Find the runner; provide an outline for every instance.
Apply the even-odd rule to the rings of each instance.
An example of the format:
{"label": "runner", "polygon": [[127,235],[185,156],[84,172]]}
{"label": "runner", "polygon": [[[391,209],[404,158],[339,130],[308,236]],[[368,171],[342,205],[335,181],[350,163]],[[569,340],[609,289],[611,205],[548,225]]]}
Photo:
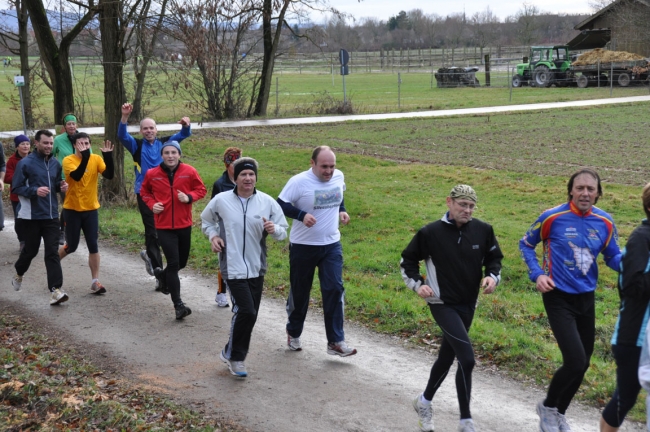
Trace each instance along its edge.
{"label": "runner", "polygon": [[[430,376],[424,392],[416,397],[413,404],[419,418],[419,426],[422,431],[434,431],[432,400],[456,358],[458,362],[456,377],[456,387],[460,410],[459,432],[475,431],[470,409],[472,374],[475,363],[474,351],[468,335],[474,316],[480,287],[485,295],[493,293],[500,280],[501,262],[503,255],[490,224],[471,217],[476,209],[477,194],[469,185],[456,185],[446,199],[448,210],[442,219],[429,224],[418,231],[402,254],[400,265],[402,276],[407,286],[414,291],[427,302],[432,315],[442,332],[442,339],[437,359],[431,369]],[[419,262],[424,260],[427,277],[423,278],[420,272]]]}
{"label": "runner", "polygon": [[66,244],[58,249],[60,260],[76,251],[80,240],[80,235],[83,230],[87,247],[89,252],[88,263],[91,273],[90,291],[95,294],[104,294],[106,290],[99,280],[100,256],[98,249],[98,235],[99,231],[98,210],[100,206],[98,199],[98,178],[100,174],[107,179],[112,179],[114,174],[114,167],[112,153],[114,147],[110,141],[104,141],[104,147],[100,148],[102,157],[90,153],[91,139],[86,133],[78,133],[69,138],[75,147],[75,153],[63,159],[63,171],[67,182],[69,186],[63,206],[66,224]]}
{"label": "runner", "polygon": [[650,216],[650,182],[642,190],[642,203],[646,218],[631,234],[623,251],[618,287],[620,299],[619,315],[611,342],[613,355],[617,365],[616,376],[617,386],[612,398],[603,411],[600,421],[600,432],[613,432],[618,431],[630,409],[634,406],[641,388],[638,375],[639,364],[648,318],[650,314]]}
{"label": "runner", "polygon": [[58,249],[59,232],[58,203],[55,193],[67,191],[68,185],[61,177],[61,164],[52,156],[53,140],[53,134],[47,130],[39,130],[35,136],[35,144],[36,150],[20,161],[17,165],[12,182],[12,190],[19,196],[20,206],[18,217],[23,219],[26,237],[24,247],[15,264],[16,274],[12,280],[12,285],[17,292],[21,289],[24,274],[29,268],[32,260],[37,255],[42,241],[44,245],[44,260],[46,269],[48,288],[51,294],[50,305],[57,305],[68,300],[68,295],[62,290],[63,278]]}
{"label": "runner", "polygon": [[350,218],[345,208],[343,195],[346,188],[343,172],[336,169],[336,156],[328,146],[319,146],[312,153],[310,169],[292,177],[284,187],[277,200],[287,217],[294,219],[290,235],[290,276],[291,286],[287,304],[288,321],[286,326],[287,344],[290,350],[297,351],[302,350],[301,337],[308,308],[315,270],[318,266],[327,343],[327,353],[344,357],[355,355],[357,350],[347,345],[344,334],[344,318],[343,253],[340,241],[339,222],[344,225],[349,223]]}
{"label": "runner", "polygon": [[[226,168],[221,177],[214,182],[211,198],[213,198],[219,193],[233,190],[235,186],[234,179],[234,171],[233,162],[242,157],[242,150],[236,147],[229,147],[224,151],[223,160]],[[222,277],[220,269],[218,272],[218,289],[215,300],[219,307],[229,307],[227,296],[226,284]]]}
{"label": "runner", "polygon": [[[588,369],[595,342],[595,311],[594,296],[598,275],[597,257],[601,252],[608,267],[618,271],[621,258],[616,227],[611,216],[594,205],[602,195],[601,179],[594,170],[585,168],[573,174],[568,183],[568,202],[543,212],[519,242],[520,251],[527,266],[530,280],[536,283],[537,290],[541,292],[549,323],[562,354],[563,364],[555,373],[548,388],[546,399],[537,404],[537,412],[540,418],[540,430],[544,432],[571,431],[570,426],[566,418],[566,412]],[[543,268],[539,264],[535,251],[539,242],[543,243],[544,257]]]}
{"label": "runner", "polygon": [[[118,126],[118,137],[121,143],[133,156],[135,180],[134,190],[145,231],[145,250],[140,251],[140,256],[145,263],[145,269],[149,275],[154,276],[154,269],[158,267],[163,268],[163,262],[154,221],[154,216],[152,212],[141,199],[140,190],[144,177],[149,169],[159,166],[162,161],[161,151],[163,142],[174,141],[179,143],[191,135],[190,117],[182,117],[178,122],[181,126],[181,131],[171,136],[158,138],[156,123],[152,118],[144,118],[140,123],[140,132],[144,138],[134,138],[127,132],[127,122],[134,107],[129,103],[124,103],[121,108],[121,120]],[[166,292],[165,281],[160,279],[156,278],[156,290]]]}
{"label": "runner", "polygon": [[163,161],[160,165],[147,171],[141,189],[141,196],[144,203],[153,213],[158,239],[162,247],[167,263],[166,268],[156,267],[154,271],[156,278],[165,282],[165,286],[170,294],[175,310],[176,319],[180,320],[191,314],[191,309],[184,304],[180,295],[180,280],[177,272],[186,267],[191,245],[192,215],[192,204],[205,196],[207,191],[197,171],[190,165],[180,162],[181,150],[179,143],[172,140],[162,144],[161,150]]}
{"label": "runner", "polygon": [[243,378],[248,375],[245,365],[253,329],[256,322],[261,301],[265,274],[267,270],[267,257],[266,241],[267,235],[278,241],[286,238],[288,225],[277,202],[268,195],[256,189],[258,163],[252,158],[244,157],[234,162],[234,178],[236,186],[233,191],[217,194],[209,203],[201,214],[203,231],[210,239],[212,251],[219,254],[219,265],[231,294],[233,314],[228,342],[220,353],[220,358],[228,367],[232,375]]}
{"label": "runner", "polygon": [[19,250],[22,251],[25,243],[25,234],[22,219],[18,217],[19,201],[19,197],[15,193],[11,187],[15,170],[18,162],[29,155],[31,144],[30,139],[25,135],[18,135],[14,140],[16,151],[7,161],[5,184],[10,186],[10,199],[14,216],[14,227],[19,243]]}
{"label": "runner", "polygon": [[[63,116],[64,133],[55,136],[54,141],[53,154],[62,165],[65,158],[75,153],[75,149],[71,137],[77,133],[77,118],[73,113],[69,113]],[[60,235],[59,244],[62,245],[65,243],[65,222],[63,206],[66,197],[65,193],[61,193],[60,195],[62,207],[60,222]],[[61,173],[64,177],[65,181],[65,173]],[[92,149],[90,149],[90,153],[92,153]]]}

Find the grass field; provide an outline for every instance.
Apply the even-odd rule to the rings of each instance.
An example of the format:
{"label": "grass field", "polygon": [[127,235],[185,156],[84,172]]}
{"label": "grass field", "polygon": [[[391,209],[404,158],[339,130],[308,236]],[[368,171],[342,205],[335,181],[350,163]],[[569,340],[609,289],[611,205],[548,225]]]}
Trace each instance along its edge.
{"label": "grass field", "polygon": [[[453,185],[467,182],[477,189],[480,207],[474,216],[492,223],[505,255],[502,284],[493,296],[481,296],[477,316],[471,333],[478,356],[519,378],[546,385],[561,359],[546,319],[540,297],[528,278],[516,244],[541,211],[565,201],[567,177],[580,166],[594,166],[603,176],[605,194],[598,205],[613,215],[619,228],[620,246],[644,216],[640,204],[640,187],[649,180],[647,165],[650,151],[643,138],[649,122],[647,114],[650,104],[631,105],[455,118],[365,122],[304,126],[202,130],[183,144],[183,161],[196,166],[209,189],[223,169],[219,156],[227,146],[236,145],[260,162],[258,189],[276,196],[290,176],[307,169],[311,147],[327,143],[338,152],[338,166],[346,175],[346,205],[351,216],[351,224],[341,229],[344,249],[347,317],[378,331],[408,338],[429,346],[440,336],[422,300],[405,288],[398,271],[399,255],[418,228],[442,216],[445,210],[444,199]],[[616,274],[600,261],[601,273],[597,294],[597,342],[592,364],[578,397],[591,404],[603,405],[614,391],[614,366],[609,343],[617,314]],[[134,206],[104,207],[100,216],[102,236],[135,252],[142,246],[142,226]],[[266,295],[284,298],[288,293],[288,253],[286,243],[271,243]],[[190,265],[205,274],[216,274],[217,259],[200,233],[200,214],[207,201],[195,204],[195,225]],[[631,415],[638,420],[645,416],[641,401]],[[315,289],[312,296],[319,302],[319,291]]]}
{"label": "grass field", "polygon": [[[430,73],[407,73],[403,70],[400,75],[401,83],[398,89],[398,75],[396,70],[379,73],[354,73],[346,77],[346,95],[357,113],[373,113],[461,108],[605,98],[610,97],[610,88],[523,88],[513,89],[511,96],[508,86],[508,77],[505,71],[493,71],[491,79],[492,87],[439,89]],[[342,76],[338,75],[306,73],[301,74],[278,71],[274,77],[268,108],[268,118],[318,114],[319,108],[326,104],[343,100]],[[148,76],[145,106],[146,115],[155,117],[159,123],[174,122],[184,115],[188,115],[194,120],[210,120],[202,115],[187,108],[189,101],[183,97],[183,92],[173,93],[171,84],[159,68],[153,67]],[[77,112],[84,126],[103,125],[103,72],[100,65],[83,60],[73,60]],[[0,130],[16,130],[22,127],[20,112],[11,108],[6,100],[13,98],[15,107],[19,107],[18,91],[13,84],[13,76],[19,72],[18,67],[0,68],[0,105],[9,107],[0,119]],[[40,90],[36,90],[39,119],[36,128],[53,127],[55,123],[52,113],[52,93],[40,84]],[[649,94],[648,86],[626,88],[614,87],[612,93],[614,97]],[[127,68],[124,79],[128,94],[132,94],[133,78]],[[486,79],[483,73],[478,73],[477,77],[483,85]]]}

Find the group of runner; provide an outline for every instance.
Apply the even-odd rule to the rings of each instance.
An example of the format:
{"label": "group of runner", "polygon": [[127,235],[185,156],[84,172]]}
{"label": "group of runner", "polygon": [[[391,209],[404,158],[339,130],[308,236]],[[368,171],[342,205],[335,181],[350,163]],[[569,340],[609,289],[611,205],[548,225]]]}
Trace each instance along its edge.
{"label": "group of runner", "polygon": [[[628,411],[635,405],[642,384],[650,389],[650,379],[644,378],[643,371],[650,370],[650,355],[646,346],[640,370],[640,360],[650,314],[650,183],[642,191],[642,207],[647,218],[631,235],[623,252],[618,245],[618,234],[612,217],[595,205],[602,196],[601,178],[593,169],[584,168],[573,174],[567,183],[567,202],[543,212],[520,240],[519,247],[531,280],[541,294],[548,320],[562,355],[562,366],[555,372],[548,388],[546,398],[538,403],[536,409],[540,419],[539,428],[541,432],[571,432],[566,412],[588,369],[595,342],[595,292],[598,276],[597,256],[601,253],[607,266],[619,273],[618,291],[621,299],[619,315],[611,342],[613,354],[617,364],[616,389],[600,420],[600,432],[618,431]],[[459,432],[476,431],[470,410],[472,372],[475,362],[473,349],[468,335],[481,286],[484,294],[493,293],[500,280],[501,261],[503,257],[491,226],[472,217],[478,201],[476,193],[469,185],[459,185],[453,188],[447,199],[448,210],[441,220],[431,223],[419,231],[402,254],[401,269],[405,283],[427,301],[433,317],[443,334],[438,357],[432,368],[426,389],[413,402],[422,431],[434,431],[432,399],[445,378],[455,358],[457,362],[456,385],[460,411]],[[540,266],[535,250],[541,242],[543,246],[543,261]],[[420,276],[420,261],[425,261],[426,276]]]}
{"label": "group of runner", "polygon": [[[320,279],[328,354],[348,357],[358,352],[346,344],[343,326],[344,314],[343,258],[339,227],[351,221],[344,204],[345,175],[336,168],[336,156],[330,147],[320,145],[312,152],[309,169],[290,178],[276,200],[256,188],[259,164],[236,147],[226,149],[223,159],[226,169],[213,186],[212,198],[201,214],[202,228],[219,258],[219,286],[215,300],[221,306],[229,306],[225,290],[229,290],[233,316],[228,340],[219,356],[235,377],[247,377],[245,362],[260,305],[267,266],[266,237],[281,241],[287,237],[287,217],[293,219],[290,235],[290,291],[286,305],[288,320],[286,325],[287,347],[295,352],[302,349],[301,339],[316,267]],[[551,380],[546,398],[537,405],[540,432],[571,431],[565,414],[588,369],[595,341],[595,292],[598,275],[597,256],[601,253],[609,267],[619,272],[620,314],[611,344],[617,364],[617,390],[601,416],[600,431],[617,431],[642,387],[637,375],[650,302],[650,226],[647,219],[631,235],[624,251],[619,250],[617,230],[611,216],[594,205],[602,195],[601,179],[593,169],[581,169],[568,179],[567,202],[542,213],[518,244],[533,283],[542,296],[548,319],[564,361]],[[470,409],[474,353],[468,333],[472,323],[480,289],[485,295],[494,292],[500,281],[502,254],[492,226],[473,217],[479,197],[470,185],[455,185],[446,199],[447,211],[442,218],[419,230],[402,253],[400,267],[405,284],[427,302],[433,318],[442,330],[442,341],[425,390],[413,401],[421,431],[434,431],[432,400],[456,358],[456,385],[460,410],[459,432],[475,431]],[[103,157],[91,153],[89,136],[76,130],[76,118],[65,116],[75,127],[65,131],[72,150],[60,163],[52,154],[55,140],[47,129],[35,133],[35,150],[29,154],[29,138],[22,135],[15,138],[16,152],[8,161],[5,181],[10,182],[17,234],[21,248],[12,285],[20,291],[23,278],[42,241],[52,306],[66,301],[60,259],[75,251],[82,231],[88,246],[92,293],[106,293],[99,279],[97,182],[100,174],[109,180],[113,175],[112,144],[107,140],[100,149]],[[144,227],[145,249],[140,253],[148,273],[156,278],[156,290],[170,295],[178,321],[192,314],[181,298],[178,272],[186,266],[191,246],[192,205],[208,193],[196,169],[182,162],[181,142],[191,135],[190,118],[182,117],[180,133],[159,139],[155,122],[148,117],[140,122],[141,139],[132,137],[126,127],[133,107],[126,102],[118,129],[119,142],[133,155],[136,196]],[[58,248],[60,233],[56,193],[64,193],[65,244]],[[650,220],[650,184],[642,193],[643,210]],[[534,251],[539,243],[543,243],[543,261],[541,266]],[[419,269],[424,260],[425,276]]]}

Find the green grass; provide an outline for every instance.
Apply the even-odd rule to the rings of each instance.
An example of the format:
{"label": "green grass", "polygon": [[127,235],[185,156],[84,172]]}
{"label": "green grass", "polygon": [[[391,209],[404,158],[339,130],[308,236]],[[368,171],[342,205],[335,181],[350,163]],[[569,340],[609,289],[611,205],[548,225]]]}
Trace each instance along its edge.
{"label": "green grass", "polygon": [[[504,71],[493,71],[491,78],[492,87],[439,89],[429,73],[407,73],[404,69],[400,75],[402,82],[399,89],[397,70],[393,72],[389,69],[381,73],[354,73],[346,77],[346,94],[357,113],[377,113],[401,111],[433,110],[580,100],[611,97],[609,88],[525,88],[513,89],[511,99],[508,85],[508,77]],[[291,117],[317,112],[324,100],[330,97],[337,101],[343,101],[342,76],[325,73],[286,73],[280,69],[275,72],[269,99],[268,117]],[[203,115],[191,109],[185,92],[173,90],[173,86],[167,75],[156,65],[148,73],[146,96],[144,103],[145,115],[152,116],[160,123],[177,121],[182,115],[188,115],[195,121],[201,120]],[[103,104],[103,72],[100,65],[83,59],[73,59],[73,69],[77,102],[77,114],[83,119],[82,126],[104,125]],[[0,119],[0,130],[16,130],[22,127],[20,111],[14,108],[19,107],[18,90],[13,84],[13,75],[19,73],[19,69],[15,66],[0,70],[0,106],[3,110],[3,115]],[[36,128],[53,127],[56,122],[53,118],[52,93],[39,81],[35,96],[39,108]],[[647,86],[625,88],[615,87],[612,96],[618,97],[650,94]],[[125,72],[125,85],[129,99],[133,88],[133,76],[128,66]],[[483,73],[478,73],[477,77],[483,85],[486,79]],[[13,105],[8,102],[6,98],[13,98]]]}
{"label": "green grass", "polygon": [[[346,203],[352,222],[341,229],[345,260],[346,316],[379,332],[402,336],[430,346],[440,335],[424,303],[403,285],[398,268],[400,254],[418,228],[442,216],[445,210],[444,199],[454,184],[467,183],[474,186],[479,195],[479,208],[474,216],[492,223],[505,255],[502,284],[492,296],[482,296],[471,334],[478,356],[517,377],[545,385],[562,360],[545,316],[541,298],[527,277],[525,266],[519,257],[518,242],[528,227],[543,210],[566,200],[566,180],[580,166],[594,166],[603,177],[605,194],[598,204],[615,217],[623,247],[627,237],[644,216],[640,204],[641,186],[647,182],[649,151],[640,132],[648,129],[648,103],[625,106],[454,118],[409,120],[201,131],[184,143],[183,161],[196,166],[209,189],[224,168],[219,159],[225,147],[236,145],[260,162],[258,189],[276,197],[289,177],[308,168],[310,149],[319,144],[331,145],[338,154],[337,165],[346,174]],[[615,370],[609,343],[618,310],[615,273],[599,259],[601,269],[597,295],[596,353],[577,398],[602,407],[615,389]],[[103,207],[100,217],[102,236],[136,252],[142,244],[142,227],[134,205],[123,207]],[[284,298],[289,293],[287,243],[270,242],[266,295]],[[200,231],[200,213],[205,206],[205,200],[194,205],[195,226],[190,266],[206,275],[216,275],[217,260]],[[645,415],[641,399],[630,417],[639,421]],[[319,305],[320,294],[315,280],[313,295]]]}

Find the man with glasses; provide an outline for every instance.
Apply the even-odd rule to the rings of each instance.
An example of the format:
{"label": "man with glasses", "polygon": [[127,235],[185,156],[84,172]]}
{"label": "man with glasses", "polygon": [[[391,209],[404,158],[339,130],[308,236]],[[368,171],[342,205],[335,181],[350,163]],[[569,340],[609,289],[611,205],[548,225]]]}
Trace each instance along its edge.
{"label": "man with glasses", "polygon": [[[501,262],[503,256],[491,225],[472,217],[476,209],[477,195],[473,188],[467,185],[456,185],[446,199],[448,210],[440,220],[430,223],[418,231],[402,254],[400,265],[402,276],[407,286],[427,302],[434,319],[441,329],[443,334],[437,359],[432,367],[428,383],[423,393],[416,397],[413,404],[419,418],[419,426],[422,431],[433,431],[432,399],[445,378],[456,357],[458,359],[456,386],[460,410],[459,432],[475,431],[470,411],[471,385],[471,375],[475,363],[474,352],[468,334],[474,315],[480,288],[487,294],[493,293],[500,280]],[[426,277],[421,276],[419,261],[425,261]]]}

